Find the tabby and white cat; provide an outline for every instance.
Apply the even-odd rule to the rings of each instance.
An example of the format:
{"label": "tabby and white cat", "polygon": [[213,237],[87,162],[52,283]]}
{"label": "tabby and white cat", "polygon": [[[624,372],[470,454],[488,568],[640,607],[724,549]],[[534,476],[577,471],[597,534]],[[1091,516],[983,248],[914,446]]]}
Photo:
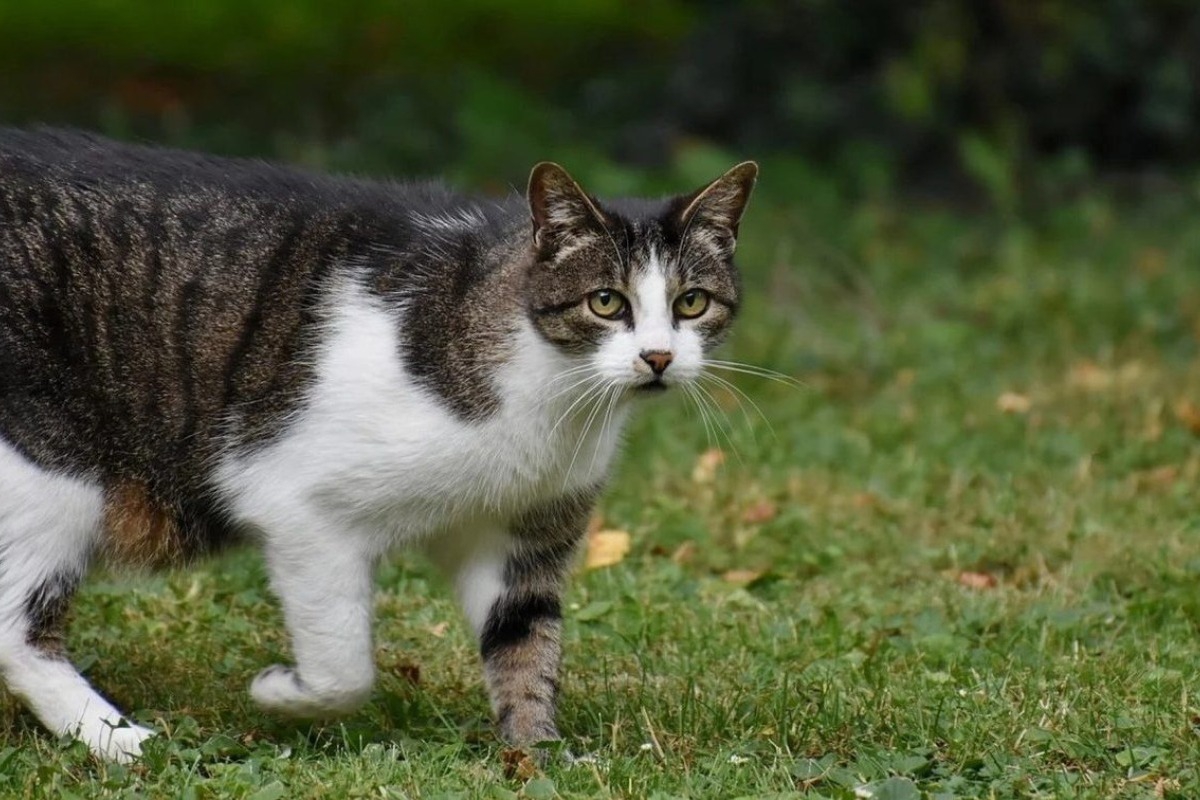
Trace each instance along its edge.
{"label": "tabby and white cat", "polygon": [[546,162],[533,168],[526,198],[475,199],[434,184],[394,184],[332,178],[265,164],[120,144],[78,132],[2,130],[0,134],[0,674],[49,730],[78,737],[99,755],[123,761],[136,756],[151,730],[132,724],[90,686],[63,655],[62,626],[70,599],[94,556],[147,566],[175,563],[244,537],[260,544],[290,635],[296,666],[271,666],[256,675],[249,690],[259,705],[277,713],[318,718],[355,709],[373,687],[372,570],[380,557],[402,543],[420,546],[451,577],[480,647],[489,694],[503,738],[520,745],[554,738],[563,582],[635,397],[697,380],[738,308],[739,283],[732,259],[740,219],[756,178],[757,165],[744,162],[694,194],[663,200],[596,200],[560,167]]}

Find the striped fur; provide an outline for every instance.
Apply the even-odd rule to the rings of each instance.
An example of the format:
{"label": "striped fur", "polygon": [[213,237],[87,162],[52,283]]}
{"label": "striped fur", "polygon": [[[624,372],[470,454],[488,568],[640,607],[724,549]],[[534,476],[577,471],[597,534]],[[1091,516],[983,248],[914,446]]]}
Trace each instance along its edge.
{"label": "striped fur", "polygon": [[[405,543],[421,547],[450,575],[479,642],[486,679],[503,736],[516,744],[553,738],[564,580],[636,395],[695,380],[737,311],[738,283],[732,260],[734,237],[756,170],[743,164],[696,194],[661,201],[593,199],[555,164],[535,168],[526,197],[473,198],[434,184],[390,184],[325,177],[271,165],[125,145],[76,132],[3,130],[0,141],[0,675],[52,731],[76,735],[106,758],[132,759],[150,730],[131,725],[64,660],[63,627],[70,598],[95,555],[148,568],[176,563],[246,538],[260,545],[291,636],[295,665],[267,667],[250,684],[256,702],[279,713],[315,718],[353,710],[369,696],[374,680],[371,604],[373,568],[384,553]],[[627,297],[626,314],[610,320],[589,311],[588,297],[599,288]],[[675,297],[702,289],[712,300],[702,317],[684,320],[672,311]]]}

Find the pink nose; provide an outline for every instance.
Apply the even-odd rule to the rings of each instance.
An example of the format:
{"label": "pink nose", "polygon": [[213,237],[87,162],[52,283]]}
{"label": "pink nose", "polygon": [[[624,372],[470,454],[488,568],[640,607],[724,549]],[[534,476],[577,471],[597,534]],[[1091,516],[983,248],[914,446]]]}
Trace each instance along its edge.
{"label": "pink nose", "polygon": [[673,354],[668,351],[644,351],[640,353],[641,358],[648,364],[656,375],[661,375],[671,363],[673,359]]}

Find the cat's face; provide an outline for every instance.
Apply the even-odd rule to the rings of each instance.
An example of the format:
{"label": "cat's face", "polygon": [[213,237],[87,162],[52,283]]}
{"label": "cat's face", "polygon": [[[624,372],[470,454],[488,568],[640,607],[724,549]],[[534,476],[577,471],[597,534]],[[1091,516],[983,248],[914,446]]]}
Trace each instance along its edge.
{"label": "cat's face", "polygon": [[644,394],[697,380],[702,371],[706,354],[723,340],[739,304],[739,280],[733,261],[738,225],[757,175],[757,165],[746,161],[696,193],[663,201],[600,201],[587,195],[561,167],[549,163],[536,166],[530,178],[529,193],[536,257],[527,282],[527,303],[535,327],[547,340],[578,362],[579,381],[590,379],[612,389]]}

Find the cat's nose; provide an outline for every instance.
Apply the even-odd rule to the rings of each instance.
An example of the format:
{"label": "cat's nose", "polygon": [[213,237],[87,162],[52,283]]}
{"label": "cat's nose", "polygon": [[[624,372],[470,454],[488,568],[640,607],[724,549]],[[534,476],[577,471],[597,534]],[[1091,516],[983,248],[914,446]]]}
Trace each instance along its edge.
{"label": "cat's nose", "polygon": [[651,351],[641,351],[640,356],[651,368],[655,375],[661,375],[671,363],[673,359],[673,355],[670,351],[655,350]]}

